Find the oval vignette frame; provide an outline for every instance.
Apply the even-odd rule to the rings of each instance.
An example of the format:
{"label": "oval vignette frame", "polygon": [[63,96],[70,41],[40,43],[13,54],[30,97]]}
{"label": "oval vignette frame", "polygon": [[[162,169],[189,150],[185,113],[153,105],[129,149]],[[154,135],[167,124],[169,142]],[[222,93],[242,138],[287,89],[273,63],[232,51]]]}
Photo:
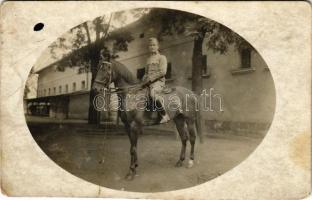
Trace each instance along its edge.
{"label": "oval vignette frame", "polygon": [[[248,42],[232,31],[219,23],[196,14],[175,10],[159,8],[143,8],[122,11],[96,18],[92,21],[82,23],[64,34],[48,47],[35,64],[28,78],[24,94],[27,125],[34,139],[43,151],[58,165],[67,171],[85,180],[95,184],[114,189],[139,192],[160,192],[188,188],[208,181],[232,169],[249,156],[260,143],[268,130],[273,119],[275,108],[275,93],[274,82],[269,69],[262,57]],[[98,64],[103,49],[110,51],[111,58],[124,64],[134,78],[141,79],[144,73],[144,67],[149,56],[148,49],[148,40],[151,36],[159,38],[160,54],[165,56],[167,60],[166,84],[170,87],[179,86],[197,90],[201,83],[192,77],[192,68],[201,66],[200,79],[202,83],[201,91],[205,91],[211,104],[201,109],[202,134],[205,142],[201,145],[198,139],[195,144],[195,156],[194,165],[191,169],[187,168],[189,159],[189,148],[187,148],[186,159],[180,168],[173,167],[179,158],[181,145],[172,122],[163,126],[150,126],[139,136],[138,145],[139,171],[132,181],[128,182],[124,178],[128,171],[130,156],[130,143],[123,127],[117,124],[116,112],[101,111],[101,122],[98,126],[90,124],[89,112],[90,92],[92,81],[92,71]],[[205,29],[205,38],[200,42],[200,29]],[[111,102],[116,101],[116,96],[111,98]],[[202,60],[197,64],[194,60]],[[195,46],[201,45],[201,49]]]}

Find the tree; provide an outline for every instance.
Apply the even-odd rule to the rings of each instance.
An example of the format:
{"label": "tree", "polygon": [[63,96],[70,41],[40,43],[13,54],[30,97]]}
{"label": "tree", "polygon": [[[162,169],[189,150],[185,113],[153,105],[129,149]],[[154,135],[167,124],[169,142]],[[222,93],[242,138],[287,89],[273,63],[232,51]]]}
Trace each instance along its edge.
{"label": "tree", "polygon": [[164,36],[173,35],[182,35],[189,36],[193,37],[194,41],[193,51],[192,56],[192,89],[195,93],[200,94],[203,88],[202,82],[202,78],[197,77],[202,77],[203,65],[203,53],[202,51],[205,39],[207,41],[206,46],[209,49],[222,54],[226,53],[230,45],[234,44],[237,48],[239,50],[246,48],[252,49],[251,45],[245,40],[237,34],[228,28],[214,21],[204,17],[190,13],[176,10],[155,8],[150,11],[148,20],[151,22],[156,21],[160,21],[160,29],[158,33],[158,38],[161,40]]}
{"label": "tree", "polygon": [[[118,12],[114,13],[109,16],[101,16],[96,18],[90,22],[85,22],[71,29],[69,33],[65,34],[50,46],[51,55],[57,58],[57,53],[62,54],[61,58],[58,63],[57,68],[60,71],[64,71],[66,67],[70,67],[79,65],[83,70],[80,71],[91,71],[91,88],[97,73],[101,50],[109,48],[104,43],[109,39],[114,41],[113,53],[115,54],[119,51],[127,51],[128,43],[133,40],[131,33],[119,27],[126,25],[128,17],[133,18],[140,18],[144,13],[146,9],[136,9],[129,12]],[[100,117],[100,113],[96,111],[92,103],[93,100],[96,95],[95,91],[91,89],[89,98],[89,105],[88,122],[91,124],[95,124],[99,123]]]}
{"label": "tree", "polygon": [[33,98],[31,97],[36,95],[31,93],[33,92],[31,91],[36,91],[37,87],[36,89],[35,81],[37,81],[37,75],[34,71],[34,68],[32,67],[29,73],[29,75],[25,85],[23,97],[24,99],[31,98]]}

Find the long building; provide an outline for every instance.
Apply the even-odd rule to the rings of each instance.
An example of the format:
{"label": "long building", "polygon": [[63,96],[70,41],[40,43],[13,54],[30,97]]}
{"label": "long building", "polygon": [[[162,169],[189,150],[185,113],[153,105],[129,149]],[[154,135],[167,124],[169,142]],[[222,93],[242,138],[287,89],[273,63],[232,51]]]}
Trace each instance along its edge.
{"label": "long building", "polygon": [[[203,50],[204,58],[203,62],[205,67],[202,76],[204,89],[208,91],[212,91],[214,95],[213,101],[213,106],[209,112],[203,112],[203,119],[207,128],[216,129],[248,130],[257,131],[265,130],[269,127],[274,115],[275,105],[275,92],[274,83],[269,69],[262,57],[255,51],[246,50],[241,51],[237,51],[234,46],[230,46],[229,51],[225,54],[214,53],[212,50],[208,50],[204,41]],[[64,72],[56,70],[57,62],[37,72],[39,76],[38,81],[38,96],[36,100],[45,102],[49,107],[47,115],[51,117],[78,119],[87,119],[88,115],[89,100],[89,94],[91,82],[91,73],[86,71],[81,71],[80,66],[72,67],[67,67]],[[160,52],[167,57],[168,63],[168,68],[166,84],[170,86],[180,85],[191,89],[192,68],[193,38],[185,36],[174,35],[165,37],[160,42]],[[126,65],[133,74],[139,78],[142,76],[142,72],[147,58],[147,42],[149,37],[154,37],[158,31],[159,27],[156,22],[152,24],[145,23],[143,19],[122,28],[130,32],[134,39],[128,46],[128,51],[122,52],[118,52],[118,61]],[[112,46],[114,42],[109,39],[105,42],[105,46]]]}

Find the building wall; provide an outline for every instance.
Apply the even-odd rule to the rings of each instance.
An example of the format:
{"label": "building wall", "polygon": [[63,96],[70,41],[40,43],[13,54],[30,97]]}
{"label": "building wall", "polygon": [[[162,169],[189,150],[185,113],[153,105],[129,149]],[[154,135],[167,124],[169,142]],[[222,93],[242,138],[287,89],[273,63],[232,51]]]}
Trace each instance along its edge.
{"label": "building wall", "polygon": [[[206,51],[207,55],[207,62],[211,70],[211,76],[204,80],[204,87],[210,88],[214,88],[214,94],[221,94],[223,102],[223,112],[216,112],[216,111],[207,113],[212,121],[213,120],[238,121],[271,123],[275,109],[275,91],[273,79],[264,61],[258,53],[252,51],[251,58],[251,67],[255,70],[245,74],[233,74],[232,71],[241,67],[240,60],[240,56],[238,52],[231,48],[229,55],[222,55],[214,54],[210,51]],[[216,108],[220,105],[216,102],[214,102],[214,110],[220,110]]]}
{"label": "building wall", "polygon": [[[85,93],[81,94],[69,95],[68,114],[68,118],[73,119],[82,119],[86,120],[88,119],[89,101],[89,93]],[[115,121],[117,117],[117,111],[108,113],[107,111],[101,111],[101,120],[104,121]]]}
{"label": "building wall", "polygon": [[69,99],[68,118],[73,119],[83,119],[87,120],[88,118],[89,100],[89,93],[86,93],[84,94],[70,95]]}
{"label": "building wall", "polygon": [[[203,78],[203,87],[209,92],[211,89],[213,95],[218,94],[221,96],[222,106],[220,110],[220,98],[216,97],[212,98],[212,102],[207,101],[213,105],[209,112],[202,112],[203,119],[207,121],[247,123],[257,123],[270,124],[273,118],[275,106],[275,92],[274,83],[270,72],[265,62],[257,52],[252,51],[251,56],[251,69],[246,73],[233,73],[233,70],[241,70],[241,54],[231,45],[228,52],[223,55],[219,54],[207,49],[204,41],[203,50],[203,54],[207,55],[207,63],[210,76]],[[191,85],[192,54],[193,48],[193,39],[189,37],[172,36],[164,38],[160,43],[160,52],[166,56],[172,67],[172,80],[167,81],[167,85],[173,86],[176,85],[183,86],[190,89]],[[138,26],[131,29],[135,40],[129,43],[128,51],[118,53],[119,57],[119,61],[127,66],[135,76],[138,68],[144,67],[147,56],[147,42],[149,37],[156,35],[157,27],[153,26],[154,30],[151,27],[138,24]],[[144,38],[137,37],[144,32]]]}
{"label": "building wall", "polygon": [[60,97],[55,97],[51,98],[49,104],[50,102],[49,111],[49,117],[51,118],[64,119],[68,118],[68,113],[69,97],[67,96],[58,96]]}
{"label": "building wall", "polygon": [[[251,69],[246,73],[233,73],[233,70],[241,70],[241,55],[232,45],[226,54],[222,55],[213,52],[207,49],[204,41],[203,50],[203,54],[207,55],[207,61],[209,76],[203,78],[203,87],[208,92],[213,89],[212,95],[219,94],[219,97],[212,97],[213,101],[207,103],[212,104],[212,109],[202,112],[202,118],[208,126],[227,126],[232,128],[235,126],[258,126],[257,124],[266,124],[262,127],[267,128],[273,118],[275,105],[275,90],[273,80],[265,62],[258,53],[253,51],[251,55]],[[170,61],[172,68],[172,76],[170,80],[167,80],[167,85],[172,86],[178,85],[191,89],[191,78],[193,41],[192,37],[171,36],[165,38],[160,42],[161,54],[165,54],[169,63]],[[137,23],[129,29],[135,39],[128,46],[128,51],[118,53],[119,57],[117,60],[126,65],[136,77],[138,68],[144,68],[147,57],[147,44],[148,38],[156,35],[158,28],[155,24],[144,25]],[[51,93],[53,93],[53,87],[56,87],[56,92],[58,95],[58,88],[61,84],[64,92],[65,83],[69,85],[69,92],[72,92],[72,83],[76,81],[76,86],[77,90],[81,88],[80,84],[82,80],[88,81],[88,90],[90,87],[91,73],[86,79],[86,74],[77,74],[74,68],[66,68],[65,72],[58,72],[51,67],[40,72],[38,90],[41,95],[43,89],[51,88]],[[70,95],[68,118],[87,119],[88,113],[88,95]],[[223,105],[220,110],[220,97]],[[109,40],[107,44],[113,44]]]}
{"label": "building wall", "polygon": [[[84,73],[78,74],[78,67],[74,67],[70,68],[66,66],[65,71],[59,71],[53,66],[46,68],[39,72],[38,83],[38,97],[48,96],[52,96],[62,94],[66,94],[75,92],[80,91],[85,91],[90,89],[91,77],[91,73]],[[85,83],[85,87],[82,87],[82,81],[86,82]],[[77,84],[76,85],[76,89],[74,89],[73,83]],[[66,91],[66,85],[68,85],[68,91]],[[61,87],[61,91],[60,92],[59,87]],[[49,92],[49,87],[50,89],[50,95]],[[54,89],[55,87],[55,91],[54,93]]]}

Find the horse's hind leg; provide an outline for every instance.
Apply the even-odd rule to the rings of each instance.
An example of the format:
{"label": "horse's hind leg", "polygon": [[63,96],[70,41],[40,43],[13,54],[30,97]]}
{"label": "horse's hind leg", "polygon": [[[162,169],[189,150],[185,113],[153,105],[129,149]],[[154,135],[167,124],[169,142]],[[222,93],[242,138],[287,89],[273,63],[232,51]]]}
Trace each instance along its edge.
{"label": "horse's hind leg", "polygon": [[174,117],[174,121],[176,125],[176,127],[180,136],[180,137],[182,144],[180,155],[180,157],[176,164],[176,167],[181,167],[185,158],[185,154],[187,141],[188,137],[187,130],[185,125],[185,121],[184,117],[180,115],[175,118]]}
{"label": "horse's hind leg", "polygon": [[190,119],[187,120],[187,125],[189,133],[191,148],[190,155],[190,159],[188,163],[188,166],[189,168],[193,166],[194,162],[194,150],[196,138],[196,126],[194,120]]}

